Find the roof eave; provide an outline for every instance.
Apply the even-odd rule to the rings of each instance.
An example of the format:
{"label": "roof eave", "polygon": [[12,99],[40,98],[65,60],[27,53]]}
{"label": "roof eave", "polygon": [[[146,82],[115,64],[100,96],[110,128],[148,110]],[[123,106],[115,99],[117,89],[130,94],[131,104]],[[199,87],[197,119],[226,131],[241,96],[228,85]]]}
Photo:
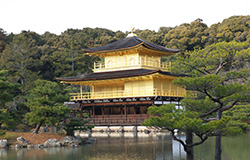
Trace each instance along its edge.
{"label": "roof eave", "polygon": [[108,50],[100,51],[90,51],[83,49],[83,51],[88,52],[85,54],[92,56],[97,56],[97,57],[101,55],[99,54],[107,53],[120,52],[132,50],[137,49],[140,47],[144,47],[144,48],[152,50],[162,54],[163,55],[174,55],[179,52],[180,52],[180,50],[172,51],[164,51],[153,48],[147,45],[143,42],[139,44],[131,47],[119,49]]}

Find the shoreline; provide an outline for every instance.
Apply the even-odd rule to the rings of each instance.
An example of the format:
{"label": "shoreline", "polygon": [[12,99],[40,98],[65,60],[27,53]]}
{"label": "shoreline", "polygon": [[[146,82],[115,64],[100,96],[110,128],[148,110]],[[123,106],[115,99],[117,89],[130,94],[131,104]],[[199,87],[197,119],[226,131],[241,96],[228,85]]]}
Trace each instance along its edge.
{"label": "shoreline", "polygon": [[94,139],[88,138],[82,138],[74,136],[68,136],[64,134],[52,133],[44,133],[34,134],[30,132],[7,132],[5,136],[0,137],[0,149],[3,148],[13,149],[22,148],[39,148],[58,147],[62,147],[66,146],[71,147],[78,147],[79,145],[91,143],[95,141]]}

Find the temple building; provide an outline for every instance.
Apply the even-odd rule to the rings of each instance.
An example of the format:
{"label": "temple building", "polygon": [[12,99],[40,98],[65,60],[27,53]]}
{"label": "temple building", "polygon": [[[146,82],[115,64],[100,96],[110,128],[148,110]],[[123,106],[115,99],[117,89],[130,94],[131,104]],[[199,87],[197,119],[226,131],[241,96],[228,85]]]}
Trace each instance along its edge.
{"label": "temple building", "polygon": [[[171,83],[173,80],[183,75],[176,75],[171,73],[170,68],[171,63],[162,62],[162,57],[165,56],[173,55],[179,52],[181,50],[168,48],[150,43],[137,37],[137,36],[131,33],[126,38],[103,46],[82,50],[90,56],[95,56],[103,58],[103,63],[95,63],[94,66],[93,73],[76,77],[56,78],[63,83],[67,83],[73,85],[79,85],[80,87],[79,93],[71,93],[71,101],[80,105],[74,110],[83,111],[89,114],[90,118],[90,123],[97,126],[106,125],[117,125],[121,126],[130,125],[139,125],[150,116],[147,113],[147,108],[154,105],[159,105],[173,103],[178,106],[181,99],[186,95],[186,91],[184,88],[180,88]],[[83,86],[89,86],[90,90],[89,92],[83,92]]]}

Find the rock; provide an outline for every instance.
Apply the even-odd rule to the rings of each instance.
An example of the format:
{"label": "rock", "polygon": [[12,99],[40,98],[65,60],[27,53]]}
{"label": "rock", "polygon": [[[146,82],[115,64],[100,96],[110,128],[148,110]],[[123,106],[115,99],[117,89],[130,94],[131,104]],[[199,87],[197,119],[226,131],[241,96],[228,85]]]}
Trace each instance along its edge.
{"label": "rock", "polygon": [[48,127],[44,127],[42,128],[41,129],[41,133],[45,133],[49,132],[49,128]]}
{"label": "rock", "polygon": [[17,144],[13,147],[17,149],[19,148],[23,148],[23,146],[19,144]]}
{"label": "rock", "polygon": [[37,147],[38,148],[42,149],[43,148],[47,148],[47,146],[45,146],[42,144],[38,144]]}
{"label": "rock", "polygon": [[27,148],[35,148],[37,146],[33,144],[29,144],[28,146],[27,144]]}
{"label": "rock", "polygon": [[66,136],[67,133],[65,129],[62,128],[56,133],[61,134],[65,134]]}
{"label": "rock", "polygon": [[61,143],[56,139],[51,139],[47,140],[44,144],[44,146],[51,147],[60,147],[61,145]]}
{"label": "rock", "polygon": [[60,143],[64,146],[78,145],[82,144],[82,141],[80,137],[66,136],[67,137],[63,137],[60,141]]}
{"label": "rock", "polygon": [[50,132],[52,133],[56,133],[57,132],[57,128],[53,126],[53,128],[52,126]]}
{"label": "rock", "polygon": [[76,145],[72,144],[69,146],[74,148],[75,146]]}
{"label": "rock", "polygon": [[106,132],[111,132],[111,129],[108,127],[106,130]]}
{"label": "rock", "polygon": [[28,143],[28,141],[27,141],[22,137],[18,137],[17,140],[18,144],[22,146],[23,147],[27,147]]}
{"label": "rock", "polygon": [[138,132],[138,127],[136,126],[133,127],[133,132]]}
{"label": "rock", "polygon": [[8,141],[5,139],[1,140],[0,141],[0,148],[7,148],[8,146]]}
{"label": "rock", "polygon": [[87,144],[91,144],[97,141],[95,140],[97,139],[91,138],[86,138],[82,141]]}
{"label": "rock", "polygon": [[118,132],[124,133],[124,127],[120,127],[118,130]]}
{"label": "rock", "polygon": [[151,132],[148,130],[144,130],[144,133],[149,134]]}

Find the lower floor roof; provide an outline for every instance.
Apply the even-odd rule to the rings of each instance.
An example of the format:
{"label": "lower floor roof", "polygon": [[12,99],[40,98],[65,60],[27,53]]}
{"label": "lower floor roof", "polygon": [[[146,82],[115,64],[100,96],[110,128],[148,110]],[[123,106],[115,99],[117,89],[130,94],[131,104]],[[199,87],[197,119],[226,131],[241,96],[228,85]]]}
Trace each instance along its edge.
{"label": "lower floor roof", "polygon": [[68,77],[57,78],[57,80],[63,81],[66,82],[86,81],[103,80],[111,79],[124,78],[134,77],[148,75],[158,73],[164,75],[166,75],[176,77],[182,77],[187,75],[181,75],[173,74],[169,72],[158,70],[140,69],[134,69],[133,70],[111,71],[113,72],[101,72],[86,74],[80,76]]}

